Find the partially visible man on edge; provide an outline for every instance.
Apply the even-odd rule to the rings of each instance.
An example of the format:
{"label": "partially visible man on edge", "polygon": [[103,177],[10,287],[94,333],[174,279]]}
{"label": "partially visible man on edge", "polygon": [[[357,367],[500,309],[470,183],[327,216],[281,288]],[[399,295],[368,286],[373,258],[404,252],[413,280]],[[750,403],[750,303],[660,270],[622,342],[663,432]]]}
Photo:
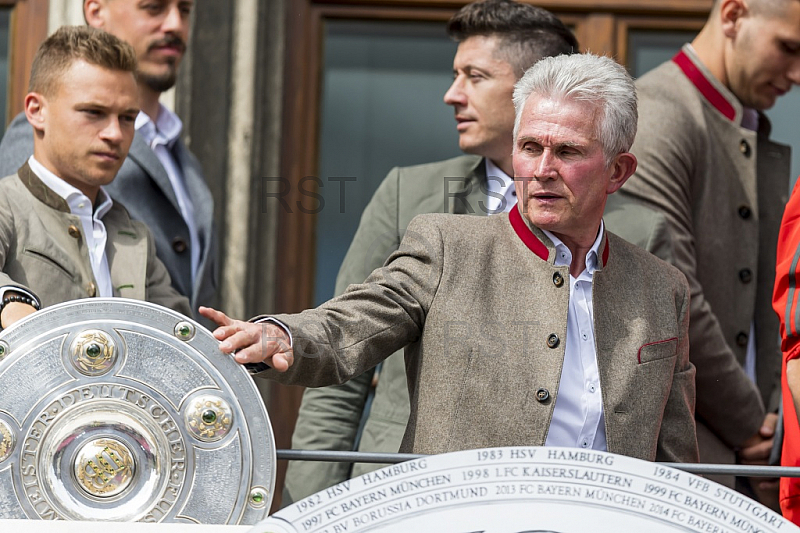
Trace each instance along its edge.
{"label": "partially visible man on edge", "polygon": [[[639,132],[632,149],[639,161],[638,169],[621,191],[663,212],[670,224],[675,264],[687,277],[691,288],[690,357],[697,370],[697,419],[701,463],[734,463],[763,464],[771,451],[779,398],[780,353],[778,321],[770,306],[775,270],[775,252],[781,214],[788,194],[790,149],[769,141],[770,124],[761,111],[772,107],[776,99],[800,81],[800,0],[717,0],[706,24],[695,40],[668,62],[638,79],[640,106]],[[765,503],[777,507],[776,485],[755,478],[752,486],[767,491],[758,497]],[[733,487],[732,475],[713,479]],[[624,226],[608,226],[624,237]],[[637,225],[633,216],[624,224]]]}
{"label": "partially visible man on edge", "polygon": [[603,450],[648,460],[697,461],[694,416],[694,369],[688,358],[689,286],[676,268],[605,230],[602,219],[607,196],[617,191],[636,168],[636,159],[628,150],[635,136],[637,118],[635,88],[625,69],[609,58],[580,54],[542,59],[521,78],[514,91],[515,118],[512,165],[519,204],[506,215],[477,217],[443,214],[421,214],[411,221],[399,249],[365,281],[319,307],[299,314],[257,318],[265,323],[236,321],[213,309],[200,308],[200,313],[221,325],[214,333],[224,353],[234,353],[237,362],[261,364],[264,376],[287,383],[317,386],[340,383],[362,373],[405,345],[411,412],[401,449],[406,452],[437,453],[488,446],[553,445]]}
{"label": "partially visible man on edge", "polygon": [[[190,299],[193,312],[200,305],[216,304],[217,298],[217,254],[213,223],[213,199],[203,176],[200,164],[180,139],[182,123],[175,114],[159,103],[159,96],[174,85],[179,65],[186,49],[194,0],[159,0],[155,2],[142,2],[138,0],[84,0],[84,15],[88,25],[107,31],[131,45],[134,49],[138,63],[136,76],[141,96],[137,105],[141,110],[135,121],[136,132],[128,154],[116,178],[106,189],[111,197],[124,202],[132,217],[147,224],[153,234],[157,254],[166,267],[176,290]],[[16,172],[33,152],[33,132],[24,115],[20,114],[13,120],[0,143],[0,177]]]}
{"label": "partially visible man on edge", "polygon": [[[800,412],[800,304],[800,293],[797,289],[800,278],[800,194],[800,181],[798,181],[787,205],[783,216],[777,248],[777,270],[773,300],[773,307],[780,320],[783,358],[782,375],[782,389],[784,428],[784,439],[782,449],[781,462],[782,466],[800,467],[800,422],[797,417]],[[800,526],[800,478],[783,477],[780,481],[780,507],[784,517]]]}
{"label": "partially visible man on edge", "polygon": [[[438,212],[483,215],[507,212],[516,204],[511,165],[514,112],[511,96],[514,84],[540,58],[578,52],[578,43],[567,27],[551,13],[543,9],[509,0],[487,0],[466,5],[451,18],[447,27],[448,35],[459,43],[453,66],[454,81],[444,96],[444,102],[453,107],[459,135],[459,146],[467,155],[443,161],[391,170],[368,204],[337,277],[336,294],[341,294],[351,284],[361,283],[397,249],[410,220],[418,214]],[[292,447],[298,449],[397,452],[409,417],[409,399],[402,351],[384,361],[378,376],[373,402],[357,446],[357,436],[374,373],[367,372],[342,385],[305,391],[293,436]],[[289,462],[282,504],[286,505],[351,477],[349,463]],[[669,249],[665,220],[661,214],[626,204],[624,214],[612,195],[606,209],[606,221],[636,213],[638,235],[625,236],[665,259]],[[358,463],[352,467],[353,477],[383,465]]]}
{"label": "partially visible man on edge", "polygon": [[124,207],[110,199],[103,187],[112,181],[125,158],[134,134],[134,122],[139,111],[135,53],[130,46],[110,34],[86,27],[62,27],[40,46],[32,65],[29,92],[25,98],[25,114],[34,129],[34,153],[16,174],[0,181],[0,294],[0,324],[3,328],[42,307],[70,300],[95,296],[119,296],[151,301],[189,314],[189,301],[172,288],[165,266],[156,257],[152,237],[144,223],[132,221]]}

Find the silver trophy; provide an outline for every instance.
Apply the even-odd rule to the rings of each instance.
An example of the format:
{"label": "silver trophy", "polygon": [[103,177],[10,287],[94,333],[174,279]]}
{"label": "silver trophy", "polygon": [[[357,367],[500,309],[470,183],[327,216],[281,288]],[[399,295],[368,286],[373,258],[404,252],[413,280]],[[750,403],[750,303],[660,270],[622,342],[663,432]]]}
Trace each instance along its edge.
{"label": "silver trophy", "polygon": [[218,349],[218,343],[204,327],[173,311],[145,302],[116,298],[71,301],[42,310],[0,333],[0,518],[204,523],[211,524],[252,524],[267,516],[275,484],[275,447],[271,426],[262,399],[246,370]]}

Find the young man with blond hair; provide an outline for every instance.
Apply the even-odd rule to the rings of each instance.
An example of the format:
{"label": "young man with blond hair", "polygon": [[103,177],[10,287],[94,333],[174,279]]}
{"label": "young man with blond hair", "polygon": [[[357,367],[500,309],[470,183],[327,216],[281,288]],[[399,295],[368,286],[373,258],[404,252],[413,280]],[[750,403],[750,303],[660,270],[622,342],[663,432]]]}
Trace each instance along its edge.
{"label": "young man with blond hair", "polygon": [[113,181],[126,156],[134,135],[134,123],[139,110],[139,94],[135,76],[137,62],[132,48],[114,36],[96,29],[81,27],[62,27],[40,46],[33,63],[29,91],[25,99],[25,115],[34,130],[34,152],[16,174],[0,181],[0,227],[0,325],[4,327],[41,307],[79,298],[119,296],[151,301],[187,314],[191,312],[188,301],[173,289],[166,268],[156,257],[152,236],[144,224],[132,220],[124,207],[112,200],[103,188]]}

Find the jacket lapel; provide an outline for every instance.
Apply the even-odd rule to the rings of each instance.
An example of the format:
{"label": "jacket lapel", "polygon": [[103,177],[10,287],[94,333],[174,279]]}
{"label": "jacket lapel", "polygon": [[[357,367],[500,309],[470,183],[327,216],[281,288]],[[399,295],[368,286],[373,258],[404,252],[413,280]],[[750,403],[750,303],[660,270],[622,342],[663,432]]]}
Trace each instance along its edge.
{"label": "jacket lapel", "polygon": [[148,145],[144,140],[142,136],[137,132],[134,137],[128,156],[140,166],[158,186],[169,200],[176,210],[180,213],[180,208],[173,188],[166,171],[153,150]]}
{"label": "jacket lapel", "polygon": [[114,296],[146,300],[146,286],[148,247],[146,235],[133,225],[126,211],[115,205],[104,218],[104,222],[108,231],[107,236],[106,253],[109,266]]}
{"label": "jacket lapel", "polygon": [[470,168],[463,181],[458,183],[459,189],[448,191],[451,195],[449,199],[448,212],[452,214],[486,214],[479,212],[481,204],[479,202],[485,204],[487,199],[486,184],[487,180],[486,171],[486,163],[485,158],[480,158],[475,162],[474,166]]}
{"label": "jacket lapel", "polygon": [[192,201],[195,214],[195,220],[201,237],[207,243],[211,230],[211,222],[213,218],[213,198],[205,182],[199,163],[182,142],[178,138],[172,151],[182,171],[187,191]]}

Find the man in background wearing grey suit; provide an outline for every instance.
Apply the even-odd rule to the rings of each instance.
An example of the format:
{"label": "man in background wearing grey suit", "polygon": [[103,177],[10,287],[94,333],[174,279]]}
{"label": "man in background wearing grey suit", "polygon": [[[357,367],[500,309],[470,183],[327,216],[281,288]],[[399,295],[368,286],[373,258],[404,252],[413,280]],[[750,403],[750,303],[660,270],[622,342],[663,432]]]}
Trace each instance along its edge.
{"label": "man in background wearing grey suit", "polygon": [[[175,289],[189,298],[195,313],[198,306],[216,303],[216,248],[213,225],[213,199],[203,177],[199,163],[179,138],[182,127],[180,119],[172,112],[159,103],[159,96],[174,85],[179,64],[184,54],[188,37],[193,0],[165,0],[153,3],[144,3],[133,0],[85,0],[84,15],[89,25],[106,31],[133,45],[138,61],[137,79],[139,88],[141,111],[135,122],[136,133],[128,155],[116,178],[106,189],[114,199],[124,203],[132,217],[147,224],[154,236],[157,255],[166,266]],[[15,174],[33,152],[33,131],[24,114],[19,114],[10,125],[0,144],[0,176]]]}
{"label": "man in background wearing grey suit", "polygon": [[[459,134],[459,146],[467,155],[444,161],[391,170],[366,208],[337,278],[336,293],[340,294],[351,284],[360,283],[398,248],[409,221],[418,214],[438,212],[483,215],[508,211],[516,204],[511,168],[512,136],[514,112],[511,96],[515,82],[540,58],[577,52],[578,44],[571,32],[551,13],[543,9],[509,0],[490,0],[467,5],[454,15],[448,23],[448,34],[459,43],[453,66],[454,81],[444,96],[444,102],[453,107]],[[372,379],[371,371],[344,384],[305,392],[291,446],[296,449],[353,450]],[[398,352],[383,363],[370,412],[358,446],[359,451],[394,452],[398,450],[410,412],[403,354]],[[287,472],[283,504],[291,503],[351,477],[348,463],[290,462]],[[637,243],[663,257],[666,252],[663,218],[643,212],[636,215],[643,222],[636,227],[642,234]],[[607,222],[619,216],[614,197],[610,196],[607,208]],[[351,474],[356,476],[381,466],[356,464]],[[638,210],[636,206],[626,205],[626,212]]]}

